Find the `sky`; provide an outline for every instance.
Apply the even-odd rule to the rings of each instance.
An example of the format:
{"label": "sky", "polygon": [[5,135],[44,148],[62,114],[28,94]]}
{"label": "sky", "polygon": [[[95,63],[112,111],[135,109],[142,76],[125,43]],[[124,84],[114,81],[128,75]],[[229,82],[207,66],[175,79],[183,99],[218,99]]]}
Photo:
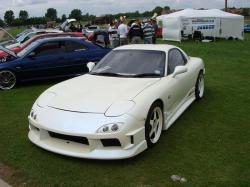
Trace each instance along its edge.
{"label": "sky", "polygon": [[[169,6],[174,9],[193,8],[218,8],[220,9],[224,7],[224,0],[0,0],[0,16],[2,19],[6,10],[13,10],[16,16],[18,16],[20,10],[28,10],[30,17],[35,16],[44,16],[47,9],[50,8],[56,8],[59,16],[63,14],[68,15],[71,11],[71,10],[76,8],[81,10],[83,14],[88,13],[93,14],[98,16],[106,14],[115,13],[134,11],[139,10],[140,13],[147,10],[151,10],[157,6]],[[250,0],[228,0],[229,7],[250,7]]]}

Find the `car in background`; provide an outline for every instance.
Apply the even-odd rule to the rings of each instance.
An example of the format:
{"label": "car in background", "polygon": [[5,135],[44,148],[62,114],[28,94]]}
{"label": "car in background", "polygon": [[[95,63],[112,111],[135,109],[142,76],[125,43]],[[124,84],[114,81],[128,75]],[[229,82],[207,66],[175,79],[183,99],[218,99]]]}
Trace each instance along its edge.
{"label": "car in background", "polygon": [[25,29],[25,30],[21,32],[16,35],[16,38],[21,37],[19,36],[24,35],[34,31],[38,29],[35,28],[33,27],[29,29]]}
{"label": "car in background", "polygon": [[108,54],[96,65],[93,62],[88,64],[90,71],[89,73],[60,83],[51,87],[41,94],[32,107],[29,117],[29,131],[28,136],[30,141],[36,145],[46,150],[60,154],[73,157],[93,159],[123,159],[135,156],[143,151],[156,145],[159,141],[163,130],[167,130],[195,100],[200,100],[204,94],[204,81],[205,67],[202,59],[195,57],[190,57],[183,51],[179,48],[171,45],[127,45],[115,49]]}
{"label": "car in background", "polygon": [[20,46],[22,44],[31,38],[37,35],[48,33],[60,33],[64,32],[56,29],[36,29],[34,30],[29,31],[31,32],[26,32],[18,37],[16,38],[14,43],[10,45],[5,45],[4,47],[8,48],[9,49]]}
{"label": "car in background", "polygon": [[65,77],[70,77],[79,75],[88,72],[87,63],[90,61],[97,62],[103,58],[110,50],[110,49],[99,46],[87,41],[83,38],[69,37],[57,37],[55,38],[51,38],[41,39],[34,42],[17,54],[6,48],[0,47],[0,51],[1,50],[9,54],[9,56],[5,59],[0,61],[0,89],[6,90],[12,88],[19,82],[30,81],[35,80],[56,78]]}
{"label": "car in background", "polygon": [[84,29],[83,28],[83,33],[87,38],[91,36],[96,30],[100,30],[100,27],[97,25],[91,25],[89,26]]}
{"label": "car in background", "polygon": [[[73,33],[69,32],[63,32],[61,33],[49,33],[37,35],[31,38],[25,42],[23,43],[19,46],[14,47],[12,48],[8,48],[12,51],[17,54],[18,53],[28,46],[33,42],[37,41],[37,40],[45,38],[60,37],[83,37],[83,34],[79,32],[71,32]],[[9,54],[3,51],[0,51],[0,59],[6,58]]]}
{"label": "car in background", "polygon": [[65,19],[65,23],[64,21],[59,27],[58,25],[58,29],[62,30],[64,32],[82,32],[82,26],[80,22],[79,22],[75,19],[67,19],[66,21]]}
{"label": "car in background", "polygon": [[248,24],[249,25],[245,25],[244,28],[244,32],[246,33],[250,32],[250,25]]}
{"label": "car in background", "polygon": [[90,40],[91,42],[102,46],[103,47],[108,47],[109,43],[109,35],[108,30],[102,29],[98,29],[94,30],[87,38],[89,42]]}

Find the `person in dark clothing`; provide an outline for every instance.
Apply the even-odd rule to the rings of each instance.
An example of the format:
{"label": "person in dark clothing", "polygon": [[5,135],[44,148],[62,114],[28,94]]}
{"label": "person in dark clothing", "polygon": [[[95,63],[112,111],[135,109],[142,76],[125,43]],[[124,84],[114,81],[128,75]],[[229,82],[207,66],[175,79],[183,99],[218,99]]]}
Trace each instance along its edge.
{"label": "person in dark clothing", "polygon": [[138,20],[132,24],[128,34],[130,41],[133,44],[138,44],[142,43],[143,35],[143,31],[140,25]]}
{"label": "person in dark clothing", "polygon": [[151,22],[154,29],[154,35],[152,39],[153,44],[156,44],[157,33],[158,27],[157,23],[156,18],[152,18],[154,19],[151,19]]}

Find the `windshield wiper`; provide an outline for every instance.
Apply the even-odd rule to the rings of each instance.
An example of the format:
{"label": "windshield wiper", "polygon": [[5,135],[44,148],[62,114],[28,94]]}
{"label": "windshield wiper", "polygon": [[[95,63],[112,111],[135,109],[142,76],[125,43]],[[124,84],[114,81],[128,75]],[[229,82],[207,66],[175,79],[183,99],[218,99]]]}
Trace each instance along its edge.
{"label": "windshield wiper", "polygon": [[150,73],[144,73],[146,74],[141,74],[133,75],[133,77],[139,77],[137,78],[144,77],[161,77],[161,75],[160,74]]}
{"label": "windshield wiper", "polygon": [[107,72],[102,72],[98,73],[94,72],[90,72],[89,74],[94,75],[107,76],[118,77],[122,77],[123,75],[115,73]]}

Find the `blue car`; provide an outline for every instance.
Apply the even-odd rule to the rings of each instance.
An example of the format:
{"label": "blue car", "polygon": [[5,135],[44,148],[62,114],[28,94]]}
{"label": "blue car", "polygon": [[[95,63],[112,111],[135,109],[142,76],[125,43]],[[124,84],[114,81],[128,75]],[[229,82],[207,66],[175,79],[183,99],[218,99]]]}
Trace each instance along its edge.
{"label": "blue car", "polygon": [[0,89],[4,90],[13,88],[17,83],[27,81],[43,79],[47,79],[63,77],[71,77],[79,75],[88,72],[87,63],[91,61],[92,62],[97,62],[101,60],[111,49],[102,47],[86,41],[82,38],[62,37],[58,37],[56,38],[52,38],[42,39],[32,43],[27,47],[20,52],[21,53],[16,54],[9,50],[0,46],[0,49],[9,55],[5,58],[0,60]]}
{"label": "blue car", "polygon": [[250,25],[245,25],[244,28],[244,32],[250,32]]}

